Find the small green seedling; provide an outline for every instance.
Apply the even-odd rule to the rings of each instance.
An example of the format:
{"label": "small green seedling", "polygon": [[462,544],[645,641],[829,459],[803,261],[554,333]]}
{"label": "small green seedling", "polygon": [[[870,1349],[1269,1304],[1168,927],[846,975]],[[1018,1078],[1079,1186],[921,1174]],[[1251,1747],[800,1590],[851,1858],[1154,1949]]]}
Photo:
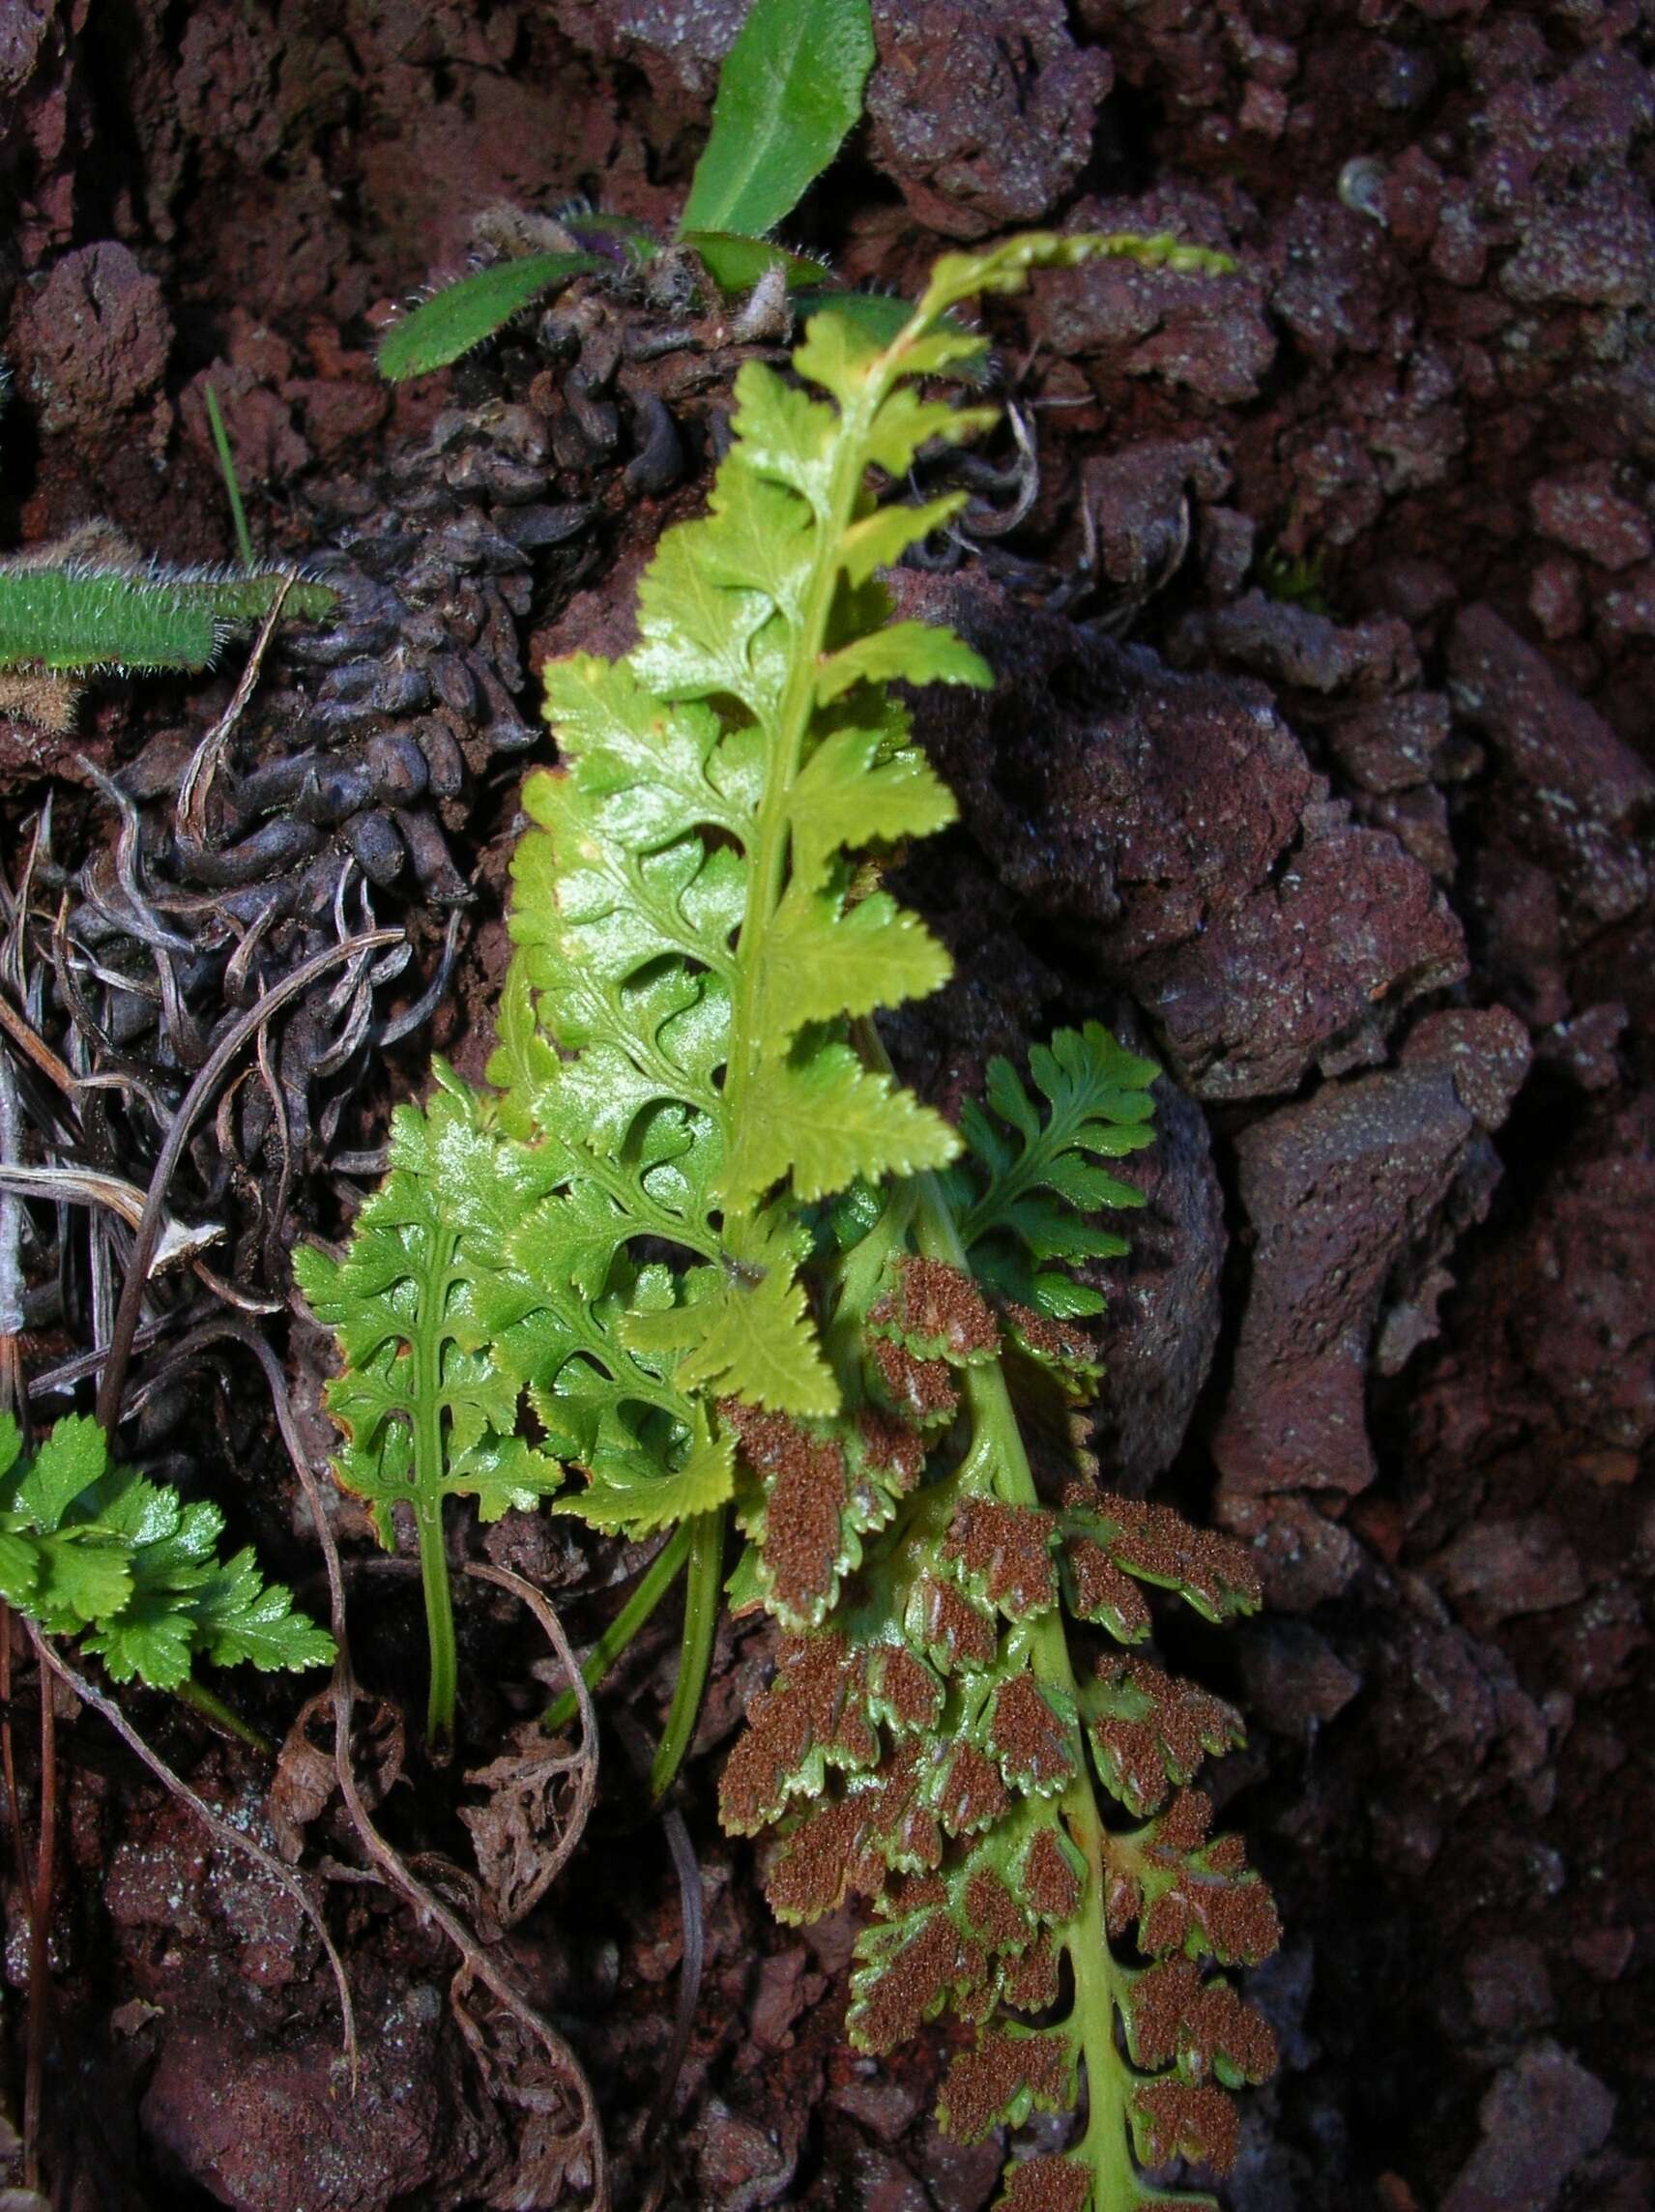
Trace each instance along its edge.
{"label": "small green seedling", "polygon": [[678,241],[696,249],[713,281],[727,292],[748,289],[779,258],[800,276],[818,267],[763,244],[832,160],[861,114],[863,91],[876,55],[868,0],[756,0],[724,62],[715,98],[711,133],[695,171],[678,230]]}
{"label": "small green seedling", "polygon": [[333,1638],[293,1608],[289,1590],[264,1582],[250,1549],[222,1559],[217,1550],[224,1520],[217,1505],[183,1501],[176,1491],[110,1463],[104,1434],[93,1419],[75,1414],[60,1420],[32,1456],[24,1456],[15,1421],[0,1413],[0,1597],[49,1634],[77,1637],[118,1682],[140,1680],[160,1690],[184,1689],[198,1660],[297,1672],[333,1663]]}
{"label": "small green seedling", "polygon": [[[780,267],[792,285],[821,282],[828,273],[823,264],[773,244],[769,235],[828,165],[858,118],[874,47],[868,0],[755,0],[720,71],[710,137],[697,165],[675,243],[697,254],[713,282],[728,294],[750,290],[768,271]],[[520,239],[500,241],[509,257],[439,290],[390,328],[379,345],[378,365],[388,380],[400,381],[446,366],[496,334],[517,313],[575,278],[607,266],[601,255],[579,248],[582,236],[619,236],[634,260],[649,261],[663,249],[642,227],[596,216],[574,220],[568,230],[545,222],[524,224]],[[535,249],[554,239],[559,249]]]}

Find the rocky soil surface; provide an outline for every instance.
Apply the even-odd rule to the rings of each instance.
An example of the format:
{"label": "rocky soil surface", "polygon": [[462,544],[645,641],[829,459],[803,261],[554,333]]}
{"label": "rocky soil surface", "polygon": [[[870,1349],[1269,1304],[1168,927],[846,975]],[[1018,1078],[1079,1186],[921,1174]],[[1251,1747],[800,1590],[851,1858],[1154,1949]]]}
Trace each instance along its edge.
{"label": "rocky soil surface", "polygon": [[[916,610],[944,613],[987,655],[994,694],[920,702],[920,723],[964,822],[915,881],[956,948],[962,978],[894,1037],[905,1065],[944,1104],[1057,1020],[1101,1014],[1161,1057],[1162,1144],[1141,1161],[1149,1206],[1115,1272],[1101,1443],[1113,1480],[1160,1492],[1257,1547],[1266,1609],[1200,1664],[1238,1696],[1253,1734],[1216,1779],[1275,1888],[1288,1940],[1254,1981],[1283,2042],[1278,2080],[1248,2101],[1232,2201],[1246,2212],[1633,2212],[1655,2202],[1655,10],[1638,0],[878,0],[868,121],[797,228],[851,280],[904,285],[946,243],[1031,224],[1176,230],[1234,258],[1220,280],[1097,264],[992,320],[1024,447],[1006,439],[975,483],[973,547],[956,563],[903,573]],[[216,848],[165,839],[186,765],[236,671],[198,682],[99,683],[72,734],[0,718],[0,889],[12,919],[62,887],[78,944],[135,943],[124,824],[173,903],[217,898],[168,982],[103,1001],[109,1051],[171,1096],[218,1011],[246,988],[252,930],[291,962],[334,929],[346,855],[354,897],[409,925],[414,963],[347,1002],[306,1000],[278,1069],[222,1115],[192,1197],[231,1225],[229,1272],[268,1305],[296,1230],[336,1227],[395,1096],[414,1091],[433,1042],[476,1073],[486,1050],[517,753],[535,742],[532,671],[550,653],[621,642],[638,566],[665,522],[694,508],[740,346],[705,319],[676,354],[626,350],[636,319],[671,320],[670,301],[520,335],[460,370],[391,393],[370,344],[394,303],[465,263],[475,217],[504,202],[596,206],[670,224],[741,0],[16,0],[0,9],[0,543],[32,548],[102,517],[146,552],[221,560],[232,549],[202,397],[221,398],[257,535],[273,550],[327,555],[348,617],[326,650],[276,655]],[[332,1982],[284,1893],[214,1844],[85,1713],[63,1720],[54,2059],[46,2077],[59,2203],[74,2209],[226,2204],[248,2212],[554,2202],[563,2184],[543,2112],[502,2091],[499,2022],[449,2003],[453,1959],[382,1887],[335,1884],[333,1908],[360,2002],[363,2085],[341,2086]],[[679,2081],[667,2202],[979,2212],[993,2194],[995,2145],[962,2150],[937,2134],[937,2050],[876,2071],[840,2037],[851,1927],[776,1929],[711,1811],[718,1750],[762,1674],[763,1634],[723,1633],[683,1810],[700,1858],[707,1979]],[[673,2038],[680,1890],[659,1827],[594,1834],[508,1939],[519,1973],[580,2052],[616,2144],[633,2140]],[[142,1419],[153,1449],[218,1481],[233,1464],[263,1481],[243,1518],[325,1605],[255,1371],[229,1343],[207,1412],[164,1374]],[[200,1791],[274,1843],[325,1861],[348,1844],[325,1790],[153,1701],[131,1709]],[[376,1565],[348,1508],[353,1629],[368,1689],[400,1698],[418,1685],[419,1606],[395,1564]],[[479,1763],[534,1707],[524,1630],[508,1601],[467,1599]],[[509,1520],[486,1540],[565,1602],[578,1638],[628,1562]],[[470,1858],[417,1752],[385,1750],[384,1819],[408,1846]],[[7,2049],[17,2059],[29,1978],[26,1910],[7,1875]],[[664,1630],[630,1664],[627,1692],[647,1723],[672,1652]],[[31,1366],[70,1357],[73,1308],[24,1342]],[[317,1351],[294,1328],[302,1414]],[[33,1755],[19,1749],[25,1826],[39,1804]]]}

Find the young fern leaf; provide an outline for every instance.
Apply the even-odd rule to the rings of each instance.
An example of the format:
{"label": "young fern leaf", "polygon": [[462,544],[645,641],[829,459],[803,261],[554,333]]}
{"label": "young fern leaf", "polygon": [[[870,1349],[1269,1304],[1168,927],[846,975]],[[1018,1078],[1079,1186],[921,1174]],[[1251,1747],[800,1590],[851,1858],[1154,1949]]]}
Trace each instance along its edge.
{"label": "young fern leaf", "polygon": [[332,1663],[332,1637],[294,1610],[283,1586],[265,1584],[249,1549],[222,1561],[217,1553],[224,1517],[210,1501],[183,1502],[177,1492],[109,1463],[103,1431],[88,1416],[64,1417],[27,1461],[15,1422],[0,1413],[0,1597],[51,1634],[78,1636],[118,1682],[138,1678],[153,1687],[175,1691],[187,1681],[198,1657],[225,1665],[246,1662],[265,1670],[302,1670]]}
{"label": "young fern leaf", "polygon": [[1088,1259],[1120,1257],[1128,1248],[1123,1238],[1093,1227],[1085,1217],[1102,1208],[1133,1208],[1143,1204],[1142,1193],[1093,1164],[1097,1159],[1120,1157],[1152,1144],[1150,1085],[1159,1073],[1155,1063],[1127,1052],[1095,1021],[1081,1031],[1065,1030],[1030,1053],[1030,1073],[1048,1105],[1044,1121],[1011,1062],[998,1056],[988,1063],[985,1111],[972,1101],[962,1110],[961,1126],[973,1158],[951,1170],[947,1186],[973,1272],[1002,1295],[1043,1315],[1063,1319],[1101,1311],[1105,1300],[1092,1287],[1074,1280],[1067,1268]]}
{"label": "young fern leaf", "polygon": [[393,1118],[389,1175],[361,1209],[351,1246],[340,1261],[310,1245],[295,1250],[295,1277],[317,1318],[335,1329],[347,1365],[327,1387],[327,1404],[347,1439],[334,1463],[340,1483],[369,1502],[375,1532],[388,1550],[393,1542],[393,1508],[410,1508],[418,1536],[430,1644],[429,1732],[440,1743],[451,1735],[457,1674],[443,1507],[449,1495],[474,1495],[484,1519],[496,1519],[512,1505],[531,1505],[564,1480],[562,1468],[517,1437],[520,1386],[493,1352],[479,1312],[480,1295],[497,1286],[508,1230],[544,1184],[537,1156],[493,1137],[481,1105],[439,1064],[437,1088],[424,1110],[401,1107]]}

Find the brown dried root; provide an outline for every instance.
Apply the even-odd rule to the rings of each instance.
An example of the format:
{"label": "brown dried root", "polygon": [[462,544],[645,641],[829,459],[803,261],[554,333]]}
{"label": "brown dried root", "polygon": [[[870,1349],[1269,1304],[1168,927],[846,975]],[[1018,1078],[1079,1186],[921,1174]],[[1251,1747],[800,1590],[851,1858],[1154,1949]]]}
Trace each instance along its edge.
{"label": "brown dried root", "polygon": [[[340,1792],[362,1847],[385,1882],[403,1896],[421,1920],[437,1926],[462,1961],[450,1991],[459,2023],[486,2079],[497,2071],[468,1999],[473,1985],[479,1985],[530,2045],[537,2045],[551,2070],[550,2079],[537,2079],[538,2061],[517,2062],[504,2095],[526,2114],[518,2166],[532,2166],[539,2178],[572,2181],[588,2190],[590,2212],[610,2212],[606,2155],[594,2094],[569,2045],[505,1975],[465,1923],[413,1871],[374,1825],[362,1795],[349,1755],[357,1690],[349,1651],[342,1567],[317,1480],[298,1435],[284,1382],[270,1348],[249,1334],[246,1339],[266,1370],[284,1443],[308,1502],[329,1579],[332,1629],[338,1651],[333,1685],[334,1758]],[[595,1719],[577,1664],[551,1609],[536,1590],[507,1570],[475,1567],[473,1571],[514,1590],[539,1618],[578,1686],[586,1739],[595,1746]],[[558,2095],[575,2110],[576,2125],[560,2132],[550,2125]],[[496,2035],[508,2032],[496,2015],[490,2025]]]}
{"label": "brown dried root", "polygon": [[298,1876],[194,1791],[143,1738],[116,1703],[69,1664],[48,1638],[29,1622],[29,1634],[41,1665],[55,1674],[82,1703],[98,1712],[170,1792],[189,1808],[220,1847],[250,1858],[265,1876],[294,1901],[316,1931],[331,1966],[339,1997],[344,2030],[344,2048],[354,2083],[360,2063],[351,1993],[342,1961],[316,1904]]}
{"label": "brown dried root", "polygon": [[[581,1722],[581,1741],[573,1753],[562,1751],[536,1727],[536,1738],[523,1753],[498,1760],[467,1775],[467,1781],[490,1791],[489,1805],[462,1810],[460,1817],[472,1833],[479,1867],[502,1927],[517,1925],[542,1898],[578,1845],[595,1799],[598,1765],[598,1737],[589,1686],[555,1610],[536,1586],[508,1569],[471,1561],[466,1573],[509,1590],[536,1615],[574,1686]],[[559,1812],[552,1803],[559,1785],[572,1778],[572,1801]],[[547,1841],[547,1829],[555,1828],[555,1840]]]}

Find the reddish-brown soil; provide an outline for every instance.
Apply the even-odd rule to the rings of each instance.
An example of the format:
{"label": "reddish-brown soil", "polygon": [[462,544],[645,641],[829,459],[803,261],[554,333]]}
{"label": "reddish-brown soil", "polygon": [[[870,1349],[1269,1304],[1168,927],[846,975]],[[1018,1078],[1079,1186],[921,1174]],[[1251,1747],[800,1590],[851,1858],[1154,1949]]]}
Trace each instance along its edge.
{"label": "reddish-brown soil", "polygon": [[[1113,1269],[1103,1469],[1115,1489],[1166,1496],[1257,1547],[1266,1611],[1194,1657],[1249,1719],[1215,1790],[1278,1891],[1286,1946],[1251,1982],[1284,2052],[1277,2081],[1246,2098],[1233,2202],[1250,2212],[1634,2212],[1655,2201],[1655,1766],[1650,1762],[1655,1385],[1655,73],[1648,1],[878,0],[869,121],[797,227],[850,278],[907,284],[938,247],[1034,222],[1173,230],[1234,254],[1234,276],[1196,280],[1113,263],[1040,281],[993,330],[1040,462],[1029,511],[954,570],[901,578],[917,611],[947,613],[997,668],[993,697],[920,701],[919,723],[965,819],[912,882],[956,950],[960,978],[894,1031],[903,1065],[944,1107],[1058,1020],[1101,1015],[1168,1068],[1132,1260]],[[446,407],[494,408],[463,509],[436,642],[412,655],[463,734],[396,749],[397,696],[375,690],[345,791],[278,862],[322,870],[339,840],[394,881],[428,981],[462,876],[478,880],[435,1017],[330,1093],[321,1033],[294,1044],[292,1178],[251,1088],[235,1104],[238,1170],[191,1169],[235,1227],[237,1279],[271,1284],[295,1225],[337,1226],[339,1158],[375,1145],[433,1042],[479,1073],[503,946],[499,905],[532,659],[624,640],[631,581],[664,521],[695,505],[720,377],[608,387],[585,351],[543,466],[522,460],[489,363],[391,393],[372,374],[371,338],[398,297],[463,264],[475,216],[495,200],[546,211],[574,195],[666,225],[681,200],[740,0],[442,1],[15,0],[0,10],[0,344],[15,389],[0,426],[0,544],[34,546],[96,516],[169,559],[223,559],[232,549],[200,394],[212,374],[263,543],[310,553],[438,479]],[[274,2212],[555,2202],[555,2159],[466,2042],[443,1937],[360,1878],[328,1892],[363,2018],[362,2087],[343,2081],[331,1980],[289,1900],[210,1841],[85,1712],[63,1718],[44,2152],[65,2208],[224,2205]],[[666,2201],[728,2212],[765,2205],[980,2212],[999,2152],[947,2143],[930,2121],[942,2039],[873,2069],[840,2040],[852,1920],[782,1932],[712,1812],[722,1749],[773,1652],[749,1627],[721,1639],[683,1808],[701,1865],[708,1969],[667,2138]],[[578,2052],[624,2154],[671,2045],[682,1919],[667,1844],[613,1808],[508,1945],[516,1972]],[[12,897],[48,787],[57,866],[75,884],[120,826],[92,771],[166,804],[228,683],[98,684],[67,740],[0,717],[0,878]],[[234,1505],[317,1608],[326,1598],[252,1369],[230,1351],[211,1412],[175,1383],[143,1415],[145,1439]],[[317,1864],[352,1851],[325,1788],[267,1809],[270,1766],[150,1697],[132,1712],[206,1796]],[[496,1760],[537,1695],[520,1615],[478,1585],[463,1597],[467,1763]],[[421,1664],[416,1589],[342,1508],[359,1667],[372,1692],[417,1701]],[[486,1538],[592,1634],[626,1560],[515,1518]],[[409,1755],[380,1815],[396,1841],[470,1863],[455,1780]],[[29,1944],[16,1871],[7,1875],[7,2056],[20,2084]],[[673,1663],[664,1627],[627,1665],[625,1699],[653,1726]],[[647,459],[654,398],[690,425],[676,470]],[[85,1343],[57,1319],[22,1345],[45,1366]],[[247,1696],[277,1735],[299,1701],[281,1684]],[[18,1814],[31,1833],[40,1779],[19,1727]],[[315,922],[310,892],[283,912],[295,958]],[[335,684],[329,726],[356,742],[358,704]],[[308,713],[308,674],[275,680]]]}

